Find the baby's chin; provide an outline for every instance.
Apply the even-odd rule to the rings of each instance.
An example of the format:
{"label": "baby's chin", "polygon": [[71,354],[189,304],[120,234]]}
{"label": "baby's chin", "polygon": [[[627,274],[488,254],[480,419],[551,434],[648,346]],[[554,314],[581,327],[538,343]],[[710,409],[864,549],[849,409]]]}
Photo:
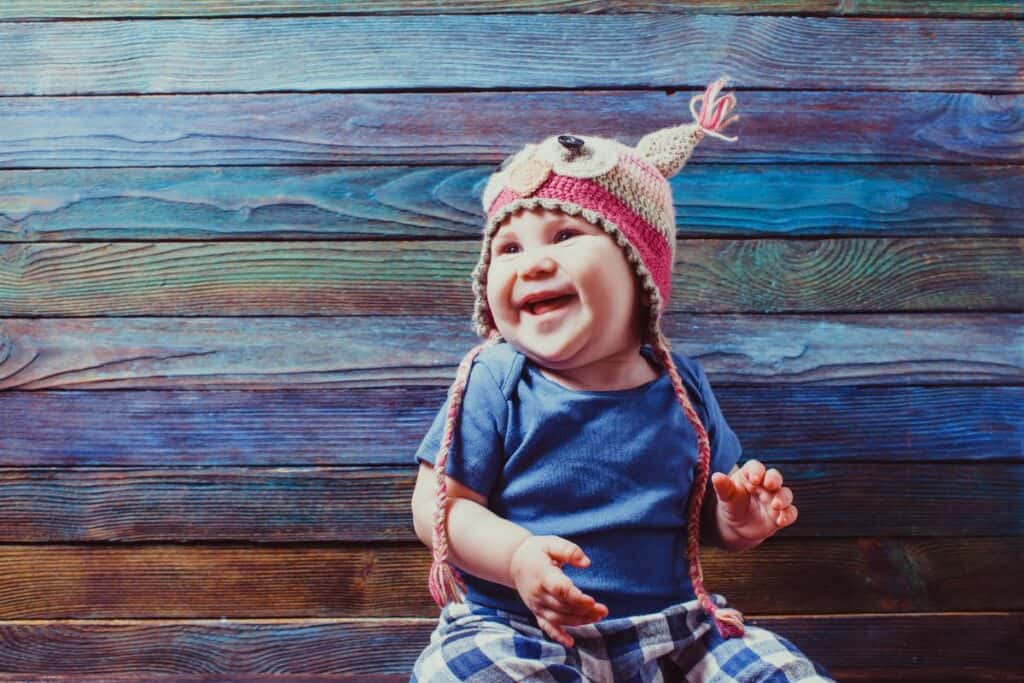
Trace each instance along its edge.
{"label": "baby's chin", "polygon": [[578,365],[578,349],[562,347],[550,349],[546,343],[538,343],[532,344],[528,342],[515,339],[506,339],[509,344],[518,351],[527,357],[537,365],[554,370],[570,369]]}
{"label": "baby's chin", "polygon": [[498,323],[497,328],[502,336],[511,346],[531,359],[538,365],[549,366],[553,369],[566,369],[574,367],[580,353],[587,345],[585,339],[590,319],[584,312],[548,333],[532,333],[525,325],[505,327]]}

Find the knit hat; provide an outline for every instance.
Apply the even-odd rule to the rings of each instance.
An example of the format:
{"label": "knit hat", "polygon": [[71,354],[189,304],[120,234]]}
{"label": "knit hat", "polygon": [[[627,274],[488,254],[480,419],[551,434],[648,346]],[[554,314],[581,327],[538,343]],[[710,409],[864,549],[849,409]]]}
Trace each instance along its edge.
{"label": "knit hat", "polygon": [[[736,104],[733,93],[717,97],[728,77],[721,77],[689,101],[693,122],[648,133],[632,148],[616,140],[581,134],[561,134],[526,146],[506,159],[487,181],[482,198],[486,219],[480,257],[472,276],[475,296],[474,331],[485,341],[469,351],[462,360],[449,393],[449,409],[434,469],[437,478],[433,538],[433,562],[428,583],[433,598],[440,608],[452,601],[462,602],[465,583],[449,563],[445,513],[447,506],[445,467],[470,370],[476,356],[487,347],[504,341],[488,308],[486,292],[491,242],[503,220],[518,210],[540,207],[578,217],[606,231],[620,246],[635,271],[646,316],[644,339],[668,374],[682,410],[696,433],[699,456],[689,502],[687,533],[687,556],[692,586],[706,614],[712,617],[724,639],[744,635],[743,618],[739,610],[715,606],[704,587],[698,547],[701,510],[710,475],[710,446],[708,434],[689,399],[671,355],[669,342],[661,330],[661,316],[670,297],[676,238],[674,202],[668,179],[681,170],[697,145],[707,134],[733,143],[737,139],[719,133],[740,116],[726,118]],[[703,103],[698,114],[694,105],[699,99]]]}

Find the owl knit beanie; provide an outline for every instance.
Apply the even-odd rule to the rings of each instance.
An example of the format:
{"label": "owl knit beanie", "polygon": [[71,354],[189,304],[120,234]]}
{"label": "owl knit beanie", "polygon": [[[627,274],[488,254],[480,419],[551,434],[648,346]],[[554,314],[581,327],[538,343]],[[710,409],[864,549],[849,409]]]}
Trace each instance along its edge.
{"label": "owl knit beanie", "polygon": [[[428,583],[432,597],[440,608],[452,601],[461,602],[466,585],[449,562],[445,513],[447,509],[446,464],[471,366],[477,355],[487,347],[504,341],[488,308],[486,290],[491,242],[503,220],[520,209],[540,207],[578,217],[606,231],[621,247],[637,278],[646,315],[645,339],[668,374],[680,406],[694,430],[699,454],[688,506],[687,559],[694,592],[724,638],[743,636],[743,616],[738,610],[715,606],[704,586],[698,546],[702,505],[710,476],[710,445],[707,431],[692,406],[671,355],[669,342],[661,330],[661,317],[669,299],[676,244],[675,212],[669,179],[682,169],[696,146],[706,135],[732,142],[738,138],[724,136],[719,132],[739,116],[727,117],[735,105],[734,94],[717,97],[728,77],[721,77],[689,101],[693,122],[648,133],[632,148],[613,139],[571,134],[553,136],[525,147],[505,160],[488,179],[482,198],[486,219],[479,261],[472,274],[475,297],[474,330],[485,341],[469,351],[462,360],[449,393],[450,400],[443,435],[435,463],[436,493],[433,535],[433,560]],[[702,105],[699,114],[694,107],[698,100]]]}

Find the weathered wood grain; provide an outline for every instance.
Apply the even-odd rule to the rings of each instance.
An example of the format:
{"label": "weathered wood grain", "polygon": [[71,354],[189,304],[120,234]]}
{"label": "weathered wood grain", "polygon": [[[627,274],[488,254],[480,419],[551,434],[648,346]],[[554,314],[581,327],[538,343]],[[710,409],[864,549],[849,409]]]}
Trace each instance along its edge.
{"label": "weathered wood grain", "polygon": [[[4,418],[0,439],[0,467],[62,467],[319,466],[412,466],[412,457],[446,398],[447,386],[406,386],[336,390],[293,388],[271,391],[184,389],[167,392],[159,389],[0,391],[0,413]],[[715,396],[744,449],[743,457],[769,462],[848,463],[1008,463],[1024,461],[1024,387],[979,385],[903,387],[788,384],[718,384],[717,371],[711,373]],[[1009,520],[992,510],[987,515],[989,534]],[[942,505],[938,487],[917,501],[920,506],[930,500]],[[850,519],[829,520],[845,529]],[[979,495],[980,479],[972,485],[972,495]],[[884,519],[870,522],[891,529]],[[396,383],[404,370],[395,367]]]}
{"label": "weathered wood grain", "polygon": [[[840,683],[859,681],[867,681],[871,683],[949,683],[950,669],[943,667],[916,667],[909,669],[858,667],[829,668],[829,673]],[[231,674],[231,683],[408,683],[410,674],[321,674]],[[962,683],[1014,683],[1024,680],[1024,673],[999,669],[995,667],[971,667],[956,667],[957,682]],[[90,673],[84,676],[66,675],[13,674],[14,679],[0,671],[0,681],[16,681],[20,683],[78,683],[96,680]],[[170,677],[146,675],[146,681],[173,681],[177,683],[208,683],[221,680],[217,675],[186,675],[177,674]],[[139,675],[103,675],[104,683],[138,683]]]}
{"label": "weathered wood grain", "polygon": [[[0,23],[0,45],[5,45],[5,59],[0,62],[0,95],[43,95],[214,92],[560,88],[658,88],[701,87],[727,70],[736,87],[1002,92],[1023,93],[1024,23],[1012,21],[771,16],[734,16],[659,14],[591,15],[510,14],[477,16],[471,15],[319,17],[233,18],[63,22]],[[617,44],[616,59],[606,59],[607,45]]]}
{"label": "weathered wood grain", "polygon": [[[219,465],[183,467],[169,455],[162,468],[34,468],[0,469],[0,499],[5,513],[0,522],[0,542],[9,543],[192,541],[287,543],[414,541],[411,502],[417,469],[410,451],[406,467],[346,468],[320,466],[226,467]],[[946,464],[938,453],[934,463],[901,463],[880,452],[879,462],[826,463],[760,459],[766,466],[779,468],[801,514],[797,523],[779,532],[777,538],[817,538],[889,536],[945,538],[971,536],[1011,537],[1024,534],[1024,469],[1019,458],[1011,463]]]}
{"label": "weathered wood grain", "polygon": [[[445,164],[496,164],[525,144],[564,131],[615,138],[634,146],[645,133],[691,120],[688,103],[704,83],[667,87],[665,92],[634,90],[259,94],[143,96],[0,97],[0,168],[134,167],[104,172],[0,175],[5,203],[10,201],[9,178],[38,187],[42,208],[78,190],[86,200],[107,186],[114,198],[125,184],[142,198],[156,194],[172,204],[167,210],[152,204],[145,209],[159,219],[194,194],[201,201],[213,186],[225,209],[263,187],[300,202],[308,194],[320,199],[324,211],[347,209],[359,217],[377,203],[395,206],[404,192],[431,191],[400,207],[419,215],[416,224],[468,220],[457,212],[438,212],[438,203],[463,205],[470,193],[482,191],[476,169],[446,168]],[[753,173],[772,188],[783,178],[795,187],[789,202],[793,210],[802,207],[799,200],[820,199],[827,186],[843,200],[830,209],[840,217],[866,203],[882,210],[911,191],[946,212],[1015,205],[1001,183],[1014,182],[1009,169],[808,167],[803,169],[774,166],[780,163],[930,162],[957,165],[1024,161],[1024,95],[968,92],[755,90],[744,87],[738,95],[738,119],[727,131],[739,138],[732,144],[710,139],[697,147],[685,172],[676,176],[683,189],[694,172],[721,173],[702,167],[708,163],[770,164],[760,169],[729,168],[742,179]],[[412,164],[437,168],[331,170],[333,164]],[[181,166],[229,166],[205,173],[142,167]],[[304,165],[294,169],[236,169],[232,166]],[[33,205],[15,192],[18,211]],[[385,194],[379,199],[367,195],[365,185]],[[712,190],[722,193],[728,187],[717,181]],[[118,215],[105,205],[104,219]],[[233,230],[232,220],[218,229]]]}
{"label": "weathered wood grain", "polygon": [[[105,683],[139,683],[144,680],[148,682],[185,683],[223,683],[227,677],[231,683],[408,683],[410,679],[409,671],[403,674],[373,674],[369,673],[351,674],[328,673],[318,674],[239,673],[232,672],[226,676],[222,674],[175,674],[165,675],[143,671],[138,673],[110,674],[104,673],[101,680]],[[7,674],[0,672],[0,681],[13,681],[17,683],[94,683],[97,679],[95,674],[53,674],[23,673]],[[981,679],[970,678],[960,680],[973,681]]]}
{"label": "weathered wood grain", "polygon": [[[300,388],[449,386],[461,359],[480,340],[473,331],[468,310],[461,315],[441,316],[208,317],[0,318],[0,389],[219,388]],[[769,385],[928,384],[1021,383],[1024,377],[1024,314],[968,313],[808,315],[667,314],[662,324],[675,352],[698,359],[715,385],[735,383]]]}
{"label": "weathered wood grain", "polygon": [[[429,616],[438,614],[427,585],[432,558],[430,550],[417,541],[403,544],[315,545],[134,545],[0,545],[1,619],[222,618],[240,619]],[[1024,606],[1017,573],[1008,569],[1024,563],[1024,535],[999,537],[789,539],[771,538],[755,549],[735,554],[704,546],[700,557],[708,589],[723,595],[748,615],[780,613],[809,614],[987,611],[1021,610]]]}
{"label": "weathered wood grain", "polygon": [[[8,676],[45,669],[54,674],[125,676],[145,674],[213,677],[230,673],[231,681],[250,674],[325,674],[332,673],[409,675],[413,663],[427,643],[437,619],[307,619],[175,621],[161,619],[16,622],[0,623],[0,669]],[[753,618],[747,623],[769,629],[795,642],[807,654],[831,670],[870,665],[912,677],[921,667],[957,671],[962,667],[1003,670],[1014,676],[1024,663],[1019,645],[1024,623],[1019,612],[996,612],[971,614],[855,615],[823,616],[769,616]]]}
{"label": "weathered wood grain", "polygon": [[437,0],[307,0],[191,0],[186,4],[169,1],[105,0],[101,4],[91,0],[66,0],[58,4],[34,0],[7,0],[0,8],[0,20],[148,17],[261,16],[319,14],[401,14],[560,13],[613,14],[650,12],[688,14],[790,14],[854,16],[869,15],[1019,18],[1024,10],[1021,0],[922,0],[909,3],[897,0],[760,0],[756,3],[733,0],[635,0],[623,1],[597,0]]}
{"label": "weathered wood grain", "polygon": [[[866,681],[870,683],[949,683],[950,668],[941,666],[904,668],[884,667],[833,667],[828,670],[838,683]],[[409,683],[409,672],[402,674],[339,674],[335,673],[315,674],[239,673],[232,672],[230,676],[231,683]],[[1024,680],[1024,673],[1002,669],[995,666],[957,666],[955,670],[957,683],[1017,683]],[[0,681],[14,681],[21,683],[93,683],[96,677],[89,673],[82,676],[55,674],[5,674],[0,671]],[[185,683],[215,683],[224,680],[219,674],[204,675],[177,674],[165,676],[142,673],[146,681]],[[139,683],[141,676],[133,674],[115,675],[103,674],[103,683]]]}
{"label": "weathered wood grain", "polygon": [[[190,240],[342,238],[455,238],[479,241],[484,223],[478,192],[494,167],[240,168],[12,171],[0,173],[0,242],[95,240]],[[867,236],[974,237],[1023,235],[1024,174],[1014,165],[940,166],[840,165],[697,165],[669,180],[674,194],[677,236]]]}
{"label": "weathered wood grain", "polygon": [[[293,240],[285,242],[151,242],[25,243],[0,246],[0,316],[273,315],[447,315],[456,310],[472,311],[473,293],[469,283],[480,253],[479,241],[315,242]],[[721,313],[943,311],[1024,311],[1024,238],[921,238],[901,238],[708,240],[688,239],[678,241],[669,312]]]}

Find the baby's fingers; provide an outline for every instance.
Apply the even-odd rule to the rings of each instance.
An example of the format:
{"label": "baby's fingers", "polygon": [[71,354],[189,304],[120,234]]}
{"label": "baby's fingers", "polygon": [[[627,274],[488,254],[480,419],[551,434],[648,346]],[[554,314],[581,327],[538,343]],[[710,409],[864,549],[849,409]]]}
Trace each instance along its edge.
{"label": "baby's fingers", "polygon": [[581,614],[591,611],[596,602],[594,598],[583,593],[566,577],[562,576],[558,579],[545,585],[545,590],[542,597],[544,605],[558,611]]}
{"label": "baby's fingers", "polygon": [[606,606],[591,599],[589,603],[567,603],[552,595],[545,595],[540,600],[542,608],[558,615],[563,622],[575,625],[596,621],[604,618],[609,613]]}
{"label": "baby's fingers", "polygon": [[607,616],[607,608],[601,606],[593,609],[585,613],[574,613],[563,611],[558,608],[541,607],[537,612],[538,616],[544,616],[550,623],[561,626],[563,625],[576,626],[587,624],[599,621]]}
{"label": "baby's fingers", "polygon": [[553,624],[545,618],[536,614],[537,621],[541,628],[549,637],[567,648],[572,647],[574,643],[572,637],[563,630]]}

